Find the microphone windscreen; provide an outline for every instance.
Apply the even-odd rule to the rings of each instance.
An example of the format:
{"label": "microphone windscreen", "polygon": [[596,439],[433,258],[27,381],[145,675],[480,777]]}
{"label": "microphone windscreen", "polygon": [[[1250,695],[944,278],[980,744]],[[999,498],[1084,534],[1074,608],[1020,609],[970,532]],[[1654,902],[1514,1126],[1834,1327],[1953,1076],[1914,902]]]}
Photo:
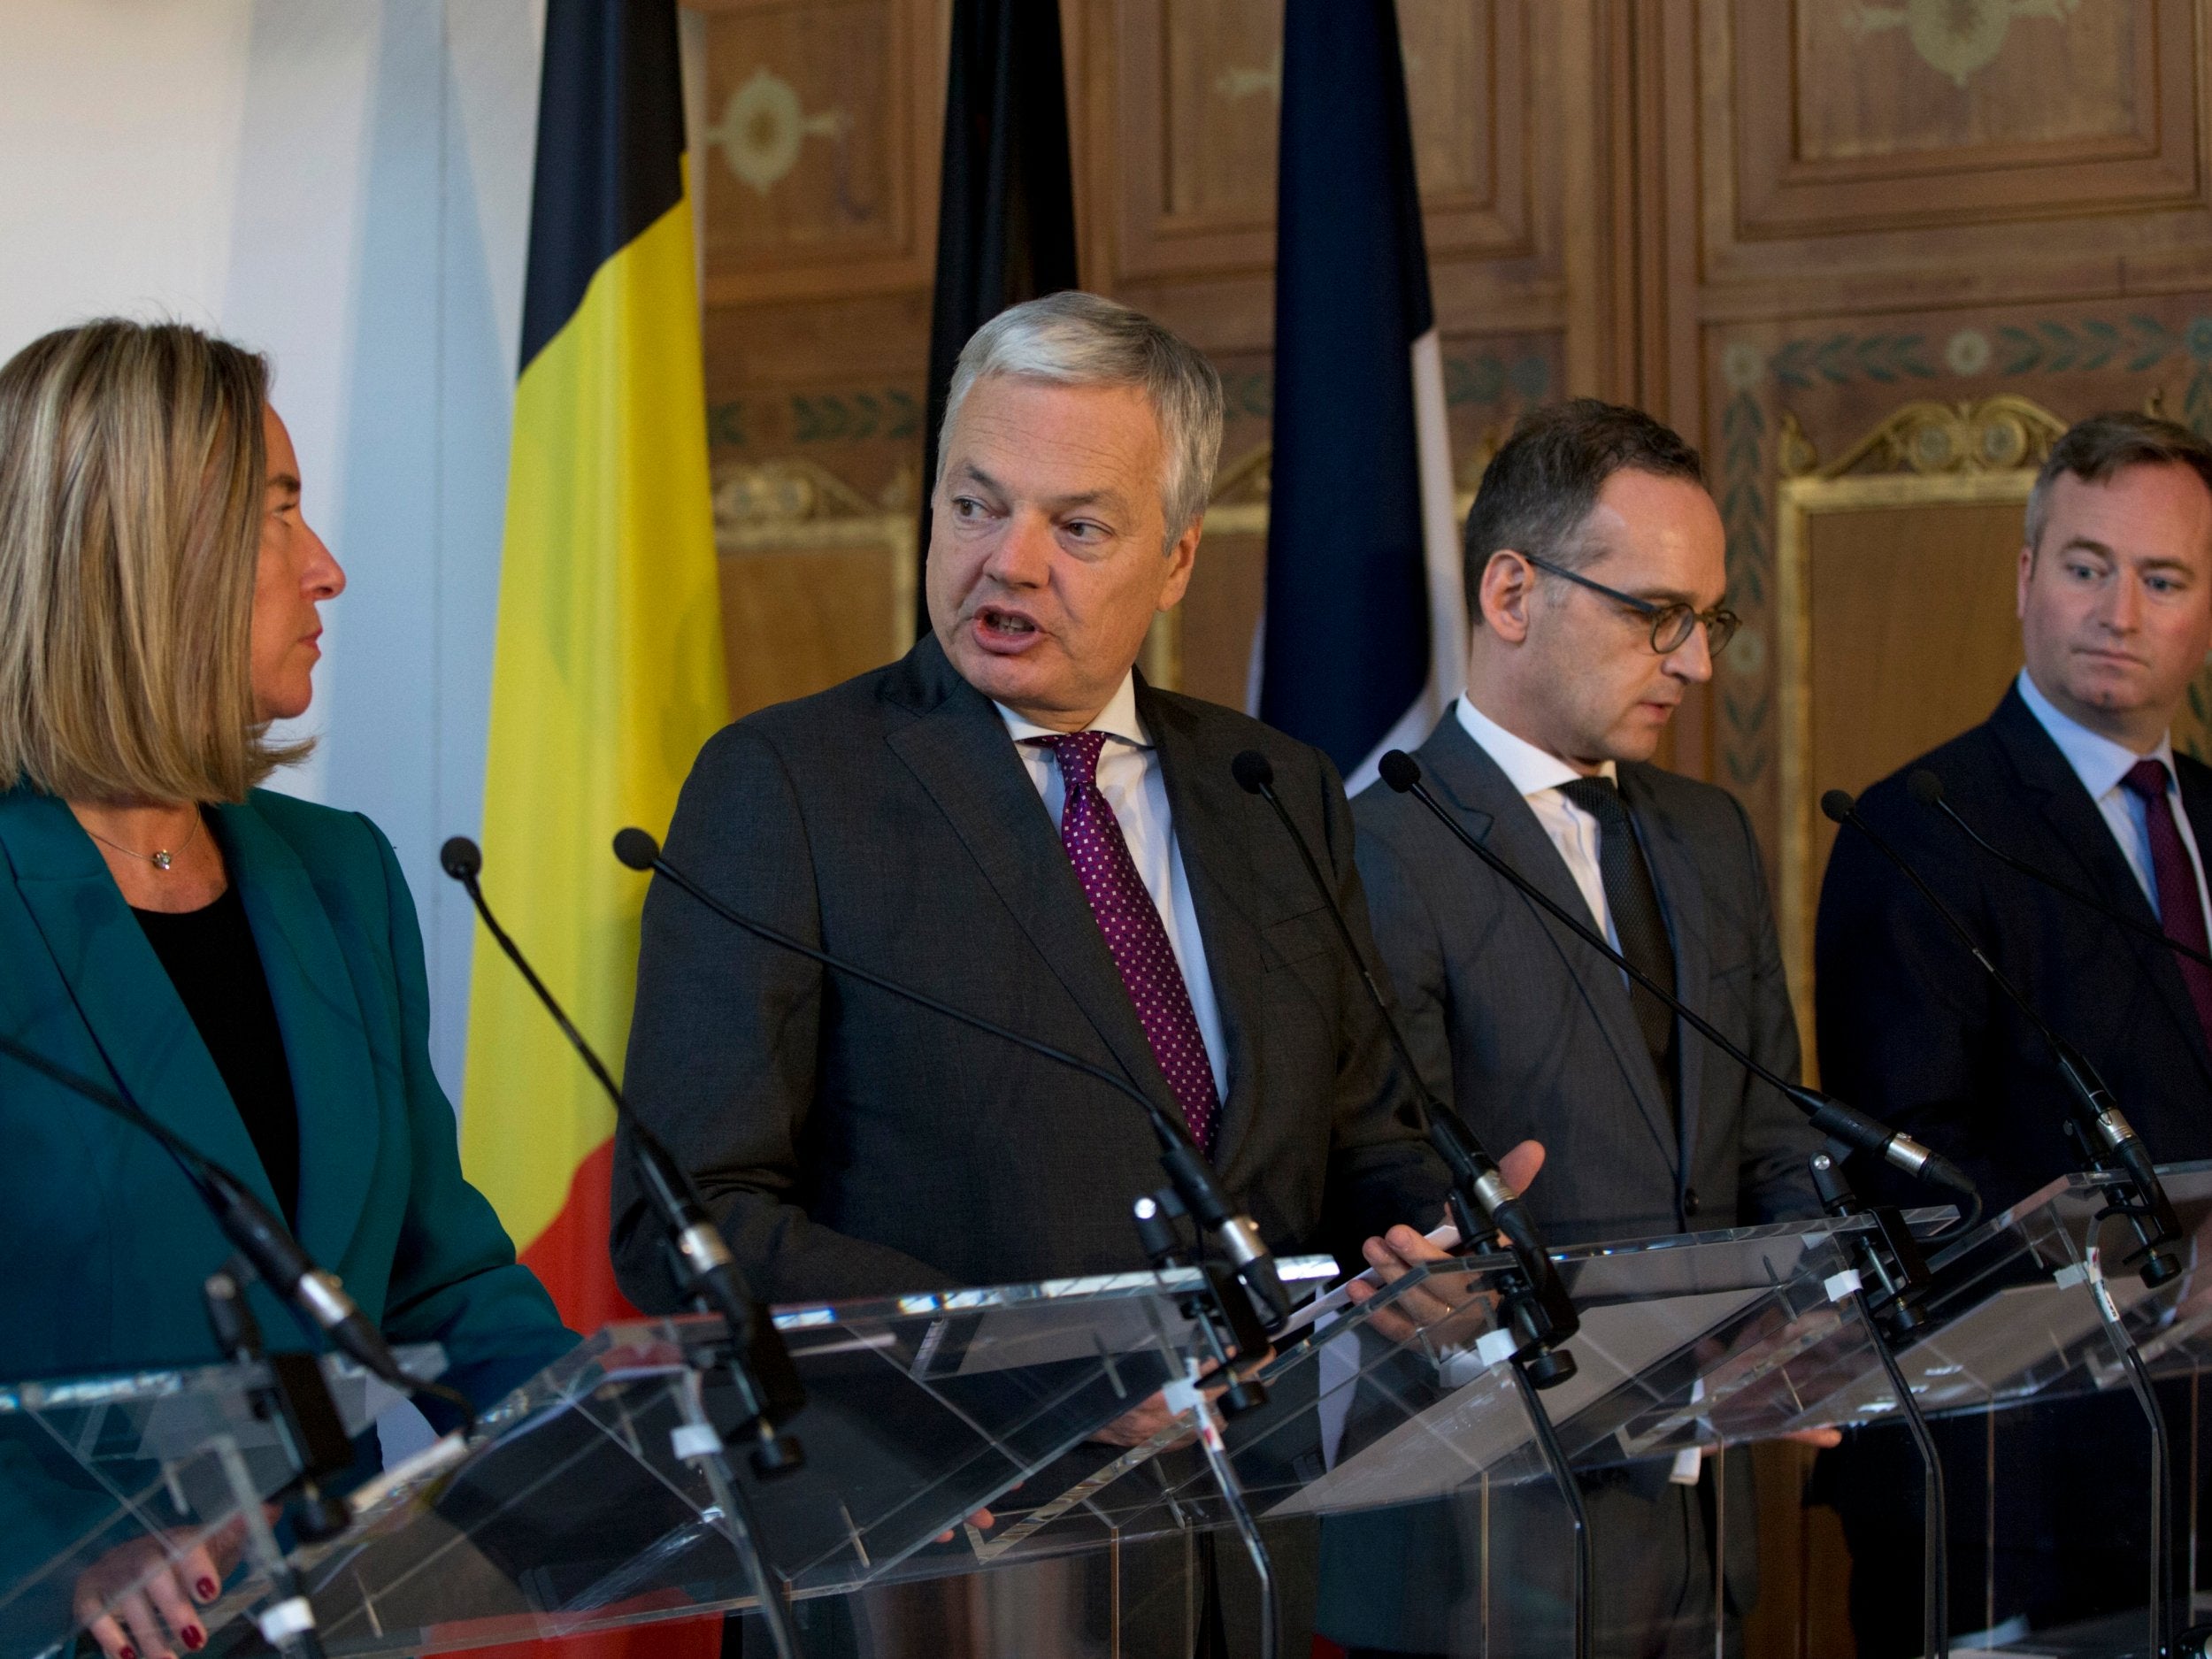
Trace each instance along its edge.
{"label": "microphone windscreen", "polygon": [[1394,749],[1383,755],[1379,763],[1379,774],[1384,782],[1394,791],[1404,794],[1419,782],[1422,775],[1418,764],[1402,750]]}
{"label": "microphone windscreen", "polygon": [[1824,815],[1840,826],[1851,818],[1855,809],[1855,801],[1849,792],[1838,789],[1825,792],[1821,797],[1820,805]]}
{"label": "microphone windscreen", "polygon": [[482,856],[477,844],[468,837],[457,835],[447,840],[441,848],[440,863],[445,873],[457,880],[465,880],[474,877],[481,871]]}
{"label": "microphone windscreen", "polygon": [[1907,779],[1908,791],[1916,802],[1925,806],[1933,807],[1939,805],[1944,798],[1944,789],[1940,779],[1930,770],[1923,768],[1913,771]]}
{"label": "microphone windscreen", "polygon": [[1234,756],[1232,764],[1232,772],[1238,783],[1247,793],[1257,795],[1274,780],[1271,765],[1264,755],[1256,750],[1248,749]]}
{"label": "microphone windscreen", "polygon": [[639,872],[651,871],[659,856],[659,845],[649,833],[634,826],[618,831],[613,839],[613,849],[618,859],[627,867]]}

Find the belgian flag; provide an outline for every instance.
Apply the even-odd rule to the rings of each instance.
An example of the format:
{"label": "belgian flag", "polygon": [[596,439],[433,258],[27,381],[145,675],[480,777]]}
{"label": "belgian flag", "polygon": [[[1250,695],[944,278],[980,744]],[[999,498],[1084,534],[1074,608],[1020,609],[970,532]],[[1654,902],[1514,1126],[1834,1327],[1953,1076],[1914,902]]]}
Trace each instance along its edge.
{"label": "belgian flag", "polygon": [[[611,833],[625,824],[664,826],[696,749],[726,718],[692,219],[687,177],[674,0],[551,0],[548,9],[526,293],[512,434],[481,835],[486,892],[586,1036],[612,1061],[626,1042],[644,884],[611,854]],[[628,1310],[614,1287],[607,1248],[612,1110],[526,987],[480,930],[473,964],[462,1132],[465,1172],[490,1201],[571,1326],[584,1333]]]}

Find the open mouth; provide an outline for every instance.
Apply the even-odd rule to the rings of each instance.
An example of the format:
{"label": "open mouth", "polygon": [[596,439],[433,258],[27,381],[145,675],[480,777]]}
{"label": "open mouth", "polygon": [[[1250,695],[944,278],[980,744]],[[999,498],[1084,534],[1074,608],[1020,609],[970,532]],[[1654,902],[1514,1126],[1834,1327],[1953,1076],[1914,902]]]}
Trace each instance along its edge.
{"label": "open mouth", "polygon": [[1018,648],[1038,637],[1040,630],[1033,619],[1018,611],[997,606],[984,606],[975,615],[975,627],[987,643]]}

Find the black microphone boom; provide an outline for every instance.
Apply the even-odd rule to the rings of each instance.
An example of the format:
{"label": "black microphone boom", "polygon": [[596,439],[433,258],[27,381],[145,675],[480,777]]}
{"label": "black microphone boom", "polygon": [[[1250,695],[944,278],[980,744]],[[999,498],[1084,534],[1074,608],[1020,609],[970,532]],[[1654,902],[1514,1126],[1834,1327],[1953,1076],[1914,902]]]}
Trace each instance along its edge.
{"label": "black microphone boom", "polygon": [[2178,1220],[2164,1191],[2149,1149],[2133,1130],[2088,1058],[2050,1027],[2025,996],[1985,953],[1963,922],[1893,845],[1866,822],[1848,792],[1838,789],[1823,794],[1821,810],[1832,822],[1855,829],[1906,877],[1993,982],[2032,1025],[2053,1051],[2073,1110],[2071,1126],[2088,1164],[2106,1167],[2109,1159],[2138,1190],[2140,1207],[2127,1211],[2142,1239],[2140,1274],[2147,1286],[2162,1284],[2179,1272],[2178,1262],[2158,1248],[2182,1237]]}
{"label": "black microphone boom", "polygon": [[620,1087],[492,913],[479,885],[481,850],[467,837],[455,836],[442,845],[440,860],[446,873],[463,885],[488,930],[549,1012],[631,1131],[630,1145],[641,1185],[664,1227],[680,1288],[702,1309],[722,1316],[742,1364],[730,1368],[757,1437],[751,1461],[764,1477],[801,1467],[804,1455],[795,1440],[775,1430],[803,1404],[803,1391],[794,1365],[767,1310],[752,1296],[687,1171],[630,1106]]}
{"label": "black microphone boom", "polygon": [[1525,1349],[1545,1356],[1531,1363],[1538,1386],[1548,1386],[1565,1380],[1576,1371],[1571,1356],[1555,1350],[1579,1328],[1579,1318],[1548,1253],[1532,1216],[1463,1118],[1429,1090],[1410,1053],[1405,1038],[1311,849],[1274,789],[1271,763],[1258,750],[1245,750],[1233,758],[1232,772],[1240,787],[1267,802],[1286,831],[1314,887],[1324,900],[1347,955],[1354,964],[1409,1086],[1427,1139],[1453,1175],[1455,1218],[1466,1248],[1474,1248],[1497,1233],[1505,1234],[1530,1281],[1533,1304],[1524,1303]]}
{"label": "black microphone boom", "polygon": [[2105,902],[1998,848],[1976,831],[1947,800],[1940,777],[1925,768],[1915,770],[1907,779],[1908,792],[1920,803],[1940,811],[1977,847],[1997,862],[2101,915],[2118,926],[2160,944],[2177,954],[2212,968],[2212,955],[2167,934],[2163,930],[2129,915]]}
{"label": "black microphone boom", "polygon": [[1813,1126],[1837,1141],[1884,1159],[1907,1173],[1978,1200],[1977,1188],[1962,1170],[1926,1147],[1835,1098],[1789,1080],[1755,1059],[1623,955],[1586,924],[1540,890],[1507,860],[1463,827],[1422,784],[1418,764],[1401,750],[1392,750],[1379,763],[1380,776],[1392,789],[1415,796],[1457,839],[1522,893],[1660,1001],[1716,1048],[1780,1093],[1806,1115]]}
{"label": "black microphone boom", "polygon": [[1135,1102],[1146,1114],[1160,1146],[1160,1158],[1179,1198],[1202,1232],[1214,1241],[1256,1305],[1266,1331],[1273,1332],[1287,1319],[1291,1305],[1279,1271],[1251,1219],[1233,1212],[1184,1123],[1127,1079],[1074,1056],[820,949],[726,905],[664,857],[655,837],[634,826],[618,831],[612,841],[617,858],[634,871],[657,873],[723,919],[768,943],[1091,1078]]}
{"label": "black microphone boom", "polygon": [[171,1156],[234,1248],[258,1276],[337,1348],[377,1377],[406,1394],[426,1394],[446,1402],[472,1425],[475,1415],[470,1402],[450,1387],[411,1378],[401,1368],[380,1331],[357,1309],[336,1276],[316,1265],[287,1228],[232,1171],[213,1161],[124,1096],[10,1039],[0,1038],[0,1052],[150,1136]]}

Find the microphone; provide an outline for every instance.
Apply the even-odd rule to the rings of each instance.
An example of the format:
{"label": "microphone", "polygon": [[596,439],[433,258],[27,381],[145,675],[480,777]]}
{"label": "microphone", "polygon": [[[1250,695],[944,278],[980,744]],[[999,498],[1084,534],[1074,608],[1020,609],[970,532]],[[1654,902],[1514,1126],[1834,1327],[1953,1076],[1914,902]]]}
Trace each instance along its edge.
{"label": "microphone", "polygon": [[1832,1096],[1789,1080],[1763,1064],[1616,949],[1602,936],[1539,888],[1501,855],[1465,830],[1423,785],[1418,764],[1402,751],[1394,749],[1382,757],[1379,772],[1388,787],[1416,797],[1459,840],[1506,880],[1659,1000],[1711,1045],[1773,1087],[1801,1110],[1815,1127],[1835,1141],[1881,1158],[1913,1176],[1978,1201],[1978,1189],[1961,1169],[1930,1148]]}
{"label": "microphone", "polygon": [[1203,1233],[1211,1238],[1260,1311],[1266,1332],[1277,1331],[1289,1317],[1290,1301],[1276,1264],[1250,1218],[1233,1212],[1184,1122],[1124,1078],[1066,1052],[832,955],[726,906],[665,859],[656,839],[634,826],[619,830],[612,841],[617,858],[632,870],[659,874],[711,912],[754,936],[835,972],[1089,1077],[1132,1100],[1145,1111],[1159,1143],[1161,1162],[1182,1204]]}
{"label": "microphone", "polygon": [[1353,962],[1413,1093],[1425,1134],[1453,1175],[1455,1221],[1468,1248],[1500,1232],[1506,1236],[1532,1283],[1536,1304],[1526,1310],[1528,1347],[1546,1352],[1539,1386],[1552,1386],[1575,1374],[1571,1356],[1550,1351],[1577,1333],[1580,1321],[1524,1201],[1514,1193],[1465,1120],[1431,1093],[1415,1064],[1405,1038],[1348,926],[1348,920],[1307,842],[1273,787],[1272,767],[1258,750],[1245,750],[1233,757],[1231,771],[1240,788],[1268,802],[1294,844],[1310,880],[1324,900],[1344,949]]}
{"label": "microphone", "polygon": [[1895,848],[1865,821],[1850,793],[1835,788],[1822,795],[1821,810],[1833,823],[1855,828],[1901,872],[1947,926],[1987,976],[2039,1033],[2055,1054],[2075,1113],[2070,1126],[2093,1166],[2116,1160],[2124,1175],[2136,1186],[2154,1232],[2143,1233],[2144,1215],[2133,1215],[2144,1242],[2142,1278],[2147,1287],[2164,1283],[2181,1271],[2177,1261],[2156,1247],[2181,1237],[2178,1221],[2157,1174],[2149,1148],[2134,1132],[2087,1057],[2050,1027],[2021,992],[1985,954],[1960,918]]}
{"label": "microphone", "polygon": [[2212,966],[2212,956],[2168,934],[2162,929],[2142,921],[1998,848],[1978,833],[1947,802],[1941,780],[1932,770],[1916,769],[1907,779],[1908,792],[1919,803],[1939,810],[1977,847],[1999,863],[2048,887],[2127,929],[2207,966]]}
{"label": "microphone", "polygon": [[481,851],[469,837],[455,836],[443,842],[439,857],[443,872],[464,887],[490,934],[525,979],[630,1129],[634,1166],[664,1229],[678,1287],[703,1311],[720,1314],[746,1363],[730,1368],[749,1414],[759,1427],[751,1461],[764,1477],[793,1471],[803,1464],[803,1451],[795,1437],[778,1435],[775,1425],[791,1417],[803,1402],[803,1387],[772,1317],[753,1297],[687,1170],[634,1110],[609,1071],[495,917],[480,890]]}
{"label": "microphone", "polygon": [[0,1037],[0,1052],[150,1136],[171,1156],[234,1249],[263,1280],[337,1348],[406,1395],[425,1394],[448,1402],[472,1426],[476,1415],[469,1401],[450,1387],[411,1378],[401,1368],[381,1333],[356,1307],[337,1276],[316,1265],[287,1228],[233,1171],[210,1159],[128,1099],[10,1039]]}

